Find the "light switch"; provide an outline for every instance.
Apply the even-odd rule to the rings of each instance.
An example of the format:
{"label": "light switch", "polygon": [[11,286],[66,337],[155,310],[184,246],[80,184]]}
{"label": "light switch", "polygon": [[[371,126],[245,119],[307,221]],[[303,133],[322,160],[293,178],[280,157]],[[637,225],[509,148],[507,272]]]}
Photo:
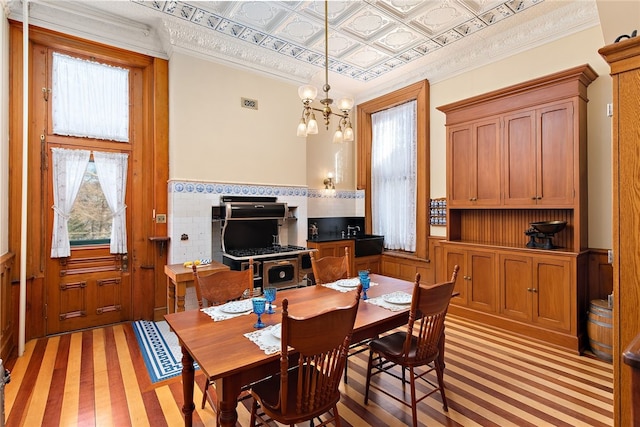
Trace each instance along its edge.
{"label": "light switch", "polygon": [[163,224],[167,222],[166,214],[156,214],[156,223],[161,223]]}

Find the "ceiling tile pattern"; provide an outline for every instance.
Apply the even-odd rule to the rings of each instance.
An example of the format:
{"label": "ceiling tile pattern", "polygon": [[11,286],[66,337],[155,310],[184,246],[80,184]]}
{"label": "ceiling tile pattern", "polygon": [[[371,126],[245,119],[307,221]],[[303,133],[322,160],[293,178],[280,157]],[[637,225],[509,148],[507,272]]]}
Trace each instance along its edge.
{"label": "ceiling tile pattern", "polygon": [[[366,1],[330,1],[328,7],[329,35],[328,39],[329,67],[333,72],[364,82],[370,81],[489,27],[540,3],[545,0],[370,0]],[[170,16],[196,25],[213,34],[223,34],[261,49],[322,68],[325,61],[324,2],[311,0],[287,1],[178,1],[130,0],[135,4],[155,12],[161,17]]]}

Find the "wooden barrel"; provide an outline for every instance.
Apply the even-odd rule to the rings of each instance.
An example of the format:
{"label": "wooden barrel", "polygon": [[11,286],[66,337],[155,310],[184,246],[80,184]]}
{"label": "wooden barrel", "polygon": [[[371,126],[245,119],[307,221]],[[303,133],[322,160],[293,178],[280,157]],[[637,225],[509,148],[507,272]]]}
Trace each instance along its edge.
{"label": "wooden barrel", "polygon": [[588,317],[587,331],[591,348],[596,357],[606,361],[612,361],[613,357],[612,355],[613,329],[612,308],[608,306],[608,302],[601,299],[596,299],[591,301]]}

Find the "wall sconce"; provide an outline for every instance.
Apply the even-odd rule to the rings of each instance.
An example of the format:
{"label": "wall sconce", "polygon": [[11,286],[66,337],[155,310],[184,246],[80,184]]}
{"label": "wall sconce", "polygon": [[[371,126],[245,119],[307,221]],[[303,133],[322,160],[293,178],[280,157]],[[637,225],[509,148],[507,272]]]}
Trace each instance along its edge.
{"label": "wall sconce", "polygon": [[325,186],[325,190],[335,190],[335,185],[333,181],[333,174],[331,173],[330,172],[327,176],[327,177],[323,182]]}

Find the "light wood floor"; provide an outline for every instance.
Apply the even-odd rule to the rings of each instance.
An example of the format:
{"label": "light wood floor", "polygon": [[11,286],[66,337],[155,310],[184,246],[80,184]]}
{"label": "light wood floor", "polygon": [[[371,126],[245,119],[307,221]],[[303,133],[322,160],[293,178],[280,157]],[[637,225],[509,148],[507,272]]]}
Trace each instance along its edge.
{"label": "light wood floor", "polygon": [[[476,325],[450,315],[447,321],[446,364],[445,378],[449,412],[443,412],[439,394],[418,404],[420,425],[432,426],[612,426],[612,368],[610,364],[588,357],[551,349],[492,329]],[[182,401],[180,377],[151,385],[131,324],[119,325],[28,342],[24,356],[6,363],[11,372],[11,382],[5,386],[5,413],[7,426],[178,426],[183,423],[181,411]],[[338,409],[345,426],[383,426],[411,424],[411,410],[373,392],[368,406],[362,405],[367,353],[363,353],[349,360],[349,382],[341,386],[343,396]],[[203,411],[199,407],[204,379],[198,370],[195,397],[197,410],[194,414],[194,425],[215,425],[214,414],[208,404]],[[250,399],[239,405],[239,426],[248,425]],[[401,392],[398,382],[389,377],[384,387]]]}

